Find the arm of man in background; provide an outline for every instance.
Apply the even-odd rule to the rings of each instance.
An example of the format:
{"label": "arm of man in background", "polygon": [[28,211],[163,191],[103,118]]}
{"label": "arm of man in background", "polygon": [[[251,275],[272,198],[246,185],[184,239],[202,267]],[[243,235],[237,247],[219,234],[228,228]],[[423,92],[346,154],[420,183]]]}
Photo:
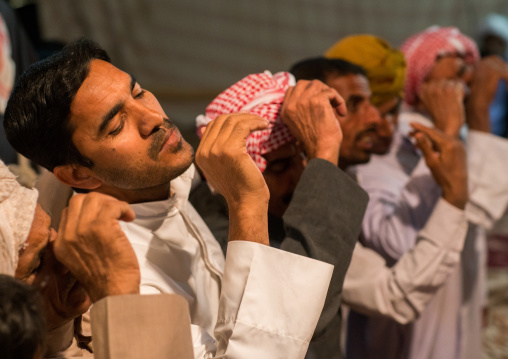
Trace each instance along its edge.
{"label": "arm of man in background", "polygon": [[368,315],[382,315],[390,317],[402,324],[412,321],[422,312],[428,302],[442,285],[458,264],[467,232],[467,222],[464,210],[467,200],[467,175],[465,151],[459,140],[434,129],[415,124],[417,145],[422,151],[425,159],[435,179],[443,190],[442,195],[424,228],[419,232],[415,247],[402,256],[392,268],[387,267],[385,261],[375,252],[358,244],[353,257],[344,286],[343,301],[353,309]]}
{"label": "arm of man in background", "polygon": [[[217,356],[226,356],[230,358],[278,358],[282,356],[290,358],[303,358],[322,309],[333,267],[323,263],[272,248],[268,246],[267,216],[269,193],[262,175],[245,149],[245,139],[251,131],[266,127],[269,122],[256,116],[246,114],[220,115],[208,125],[196,154],[196,161],[213,187],[224,196],[228,204],[230,220],[229,245],[226,259],[219,315],[215,332],[218,343]],[[296,294],[299,300],[289,299]]]}
{"label": "arm of man in background", "polygon": [[508,140],[490,133],[489,107],[494,98],[499,81],[508,82],[508,65],[500,58],[496,56],[488,56],[476,64],[473,79],[470,87],[471,92],[466,101],[466,119],[469,129],[467,139],[468,160],[470,184],[470,199],[467,209],[468,219],[472,222],[488,229],[504,214],[508,203],[508,173],[504,170],[506,166],[506,154],[508,150]]}
{"label": "arm of man in background", "polygon": [[305,150],[307,164],[294,193],[288,208],[283,216],[284,227],[286,235],[280,246],[283,250],[321,260],[334,265],[334,271],[323,311],[320,318],[309,350],[321,358],[331,358],[340,355],[340,344],[337,336],[341,329],[341,321],[340,310],[342,287],[356,241],[360,232],[363,215],[369,198],[355,181],[337,166],[342,135],[337,116],[345,114],[344,100],[337,95],[336,91],[319,82],[299,81],[296,86],[287,92],[282,111],[282,119]]}
{"label": "arm of man in background", "polygon": [[[430,120],[417,112],[400,114],[400,132],[389,154],[378,158],[373,158],[369,164],[358,167],[358,177],[360,185],[369,193],[370,199],[362,227],[362,242],[380,254],[392,265],[415,246],[418,233],[426,224],[441,195],[441,188],[433,177],[426,161],[410,141],[406,134],[409,129],[403,129],[404,124],[409,127],[409,119],[416,121],[425,121],[427,126],[431,126]],[[456,138],[464,121],[464,85],[453,81],[431,81],[423,85],[419,97],[425,106],[427,114],[432,117],[435,126],[444,133]]]}
{"label": "arm of man in background", "polygon": [[91,311],[91,317],[94,341],[94,355],[96,359],[137,358],[146,357],[169,358],[193,358],[189,310],[187,302],[180,296],[167,294],[155,295],[139,295],[140,273],[137,259],[129,241],[119,226],[119,220],[131,221],[135,216],[128,204],[99,193],[91,193],[86,195],[76,195],[71,198],[68,208],[63,211],[58,235],[54,247],[56,257],[86,289],[94,305]]}

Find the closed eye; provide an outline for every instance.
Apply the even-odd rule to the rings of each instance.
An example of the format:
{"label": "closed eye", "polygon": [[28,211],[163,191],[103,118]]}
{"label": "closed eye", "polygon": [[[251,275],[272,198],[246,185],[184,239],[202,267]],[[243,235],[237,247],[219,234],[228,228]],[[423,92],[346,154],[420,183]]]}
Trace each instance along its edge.
{"label": "closed eye", "polygon": [[143,98],[143,97],[146,92],[147,91],[142,89],[139,93],[134,96],[135,99],[138,99]]}
{"label": "closed eye", "polygon": [[118,126],[107,134],[110,136],[115,136],[119,134],[120,133],[124,126],[124,121],[122,120]]}

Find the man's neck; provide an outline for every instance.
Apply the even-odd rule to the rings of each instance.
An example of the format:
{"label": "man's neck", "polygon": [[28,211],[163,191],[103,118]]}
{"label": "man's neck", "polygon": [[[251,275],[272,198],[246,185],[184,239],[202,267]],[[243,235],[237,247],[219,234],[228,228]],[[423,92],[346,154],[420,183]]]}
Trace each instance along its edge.
{"label": "man's neck", "polygon": [[122,189],[114,187],[102,186],[96,189],[95,191],[101,193],[109,195],[118,199],[126,202],[130,204],[159,201],[165,200],[170,197],[170,183],[166,183],[158,186],[140,189]]}

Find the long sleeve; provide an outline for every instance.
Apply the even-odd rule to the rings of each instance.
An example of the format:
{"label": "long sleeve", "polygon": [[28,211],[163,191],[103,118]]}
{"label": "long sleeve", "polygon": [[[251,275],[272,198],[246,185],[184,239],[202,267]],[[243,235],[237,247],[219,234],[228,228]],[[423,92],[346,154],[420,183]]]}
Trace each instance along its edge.
{"label": "long sleeve", "polygon": [[217,341],[217,349],[216,358],[246,359],[271,358],[303,358],[305,354],[322,309],[333,269],[331,265],[255,243],[242,241],[229,242],[223,281],[223,285],[219,307],[219,313],[214,335]]}
{"label": "long sleeve", "polygon": [[354,247],[361,229],[361,223],[368,199],[366,193],[344,172],[329,162],[321,159],[313,159],[308,163],[293,195],[290,205],[283,217],[284,227],[286,236],[282,242],[280,248],[287,251],[323,261],[334,265],[334,270],[325,305],[308,351],[318,358],[334,358],[340,355],[340,341],[336,338],[341,329],[341,321],[340,310],[342,286],[345,274],[349,265]]}
{"label": "long sleeve", "polygon": [[490,229],[494,223],[503,215],[507,207],[508,201],[508,176],[506,155],[508,152],[508,140],[494,135],[477,131],[469,131],[467,139],[468,163],[468,171],[470,186],[469,200],[466,212],[469,220],[474,223],[486,229]]}
{"label": "long sleeve", "polygon": [[357,171],[359,183],[367,192],[370,198],[362,226],[362,243],[382,255],[390,265],[397,261],[402,255],[414,247],[418,231],[424,227],[435,205],[441,194],[441,190],[433,178],[424,160],[415,150],[412,144],[398,133],[392,149],[386,156],[374,156],[368,165],[358,166]]}
{"label": "long sleeve", "polygon": [[94,353],[95,359],[127,359],[150,358],[173,359],[187,359],[194,358],[191,338],[189,309],[187,301],[180,296],[168,294],[159,294],[157,295],[130,295],[106,297],[93,305],[91,313]]}
{"label": "long sleeve", "polygon": [[375,252],[358,244],[353,254],[353,258],[344,284],[343,299],[351,308],[368,315],[384,315],[404,324],[414,320],[423,310],[426,304],[433,296],[437,290],[446,280],[460,261],[460,257],[467,231],[467,220],[464,212],[451,205],[444,200],[440,199],[426,225],[419,233],[416,246],[401,257],[397,263],[391,268],[387,267],[385,261]]}

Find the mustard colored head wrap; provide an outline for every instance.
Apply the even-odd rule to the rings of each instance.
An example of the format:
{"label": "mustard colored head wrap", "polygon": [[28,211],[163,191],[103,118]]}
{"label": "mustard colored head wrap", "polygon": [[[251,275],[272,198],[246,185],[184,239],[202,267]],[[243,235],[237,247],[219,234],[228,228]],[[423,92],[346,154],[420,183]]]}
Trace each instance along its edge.
{"label": "mustard colored head wrap", "polygon": [[366,70],[372,94],[372,100],[373,105],[378,106],[395,97],[403,97],[403,93],[406,71],[406,64],[403,53],[396,49],[392,49],[388,43],[382,39],[374,36],[366,35],[355,35],[347,37],[339,41],[334,45],[325,53],[325,57],[342,59],[362,67]]}

